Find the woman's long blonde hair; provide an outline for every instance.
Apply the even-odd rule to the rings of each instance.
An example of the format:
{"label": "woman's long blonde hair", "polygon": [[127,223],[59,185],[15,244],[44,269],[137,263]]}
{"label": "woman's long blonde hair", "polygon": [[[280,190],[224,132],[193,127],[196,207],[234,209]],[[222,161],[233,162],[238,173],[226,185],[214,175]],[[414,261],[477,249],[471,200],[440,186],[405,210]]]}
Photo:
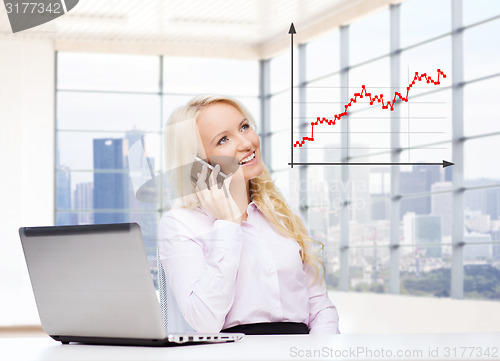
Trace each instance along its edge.
{"label": "woman's long blonde hair", "polygon": [[[167,123],[165,131],[165,144],[167,173],[175,191],[177,199],[175,207],[180,207],[194,209],[201,206],[193,185],[190,180],[191,174],[190,166],[195,156],[200,154],[201,141],[198,132],[196,122],[201,111],[211,104],[222,102],[233,106],[244,115],[255,131],[257,125],[245,107],[235,99],[223,96],[200,96],[192,99],[184,106],[177,108],[170,117]],[[302,249],[301,256],[302,262],[312,267],[316,273],[315,282],[324,272],[324,265],[320,257],[324,247],[322,243],[311,238],[300,218],[292,212],[280,191],[276,187],[265,165],[261,175],[250,180],[249,189],[252,199],[267,219],[283,236],[296,240]]]}

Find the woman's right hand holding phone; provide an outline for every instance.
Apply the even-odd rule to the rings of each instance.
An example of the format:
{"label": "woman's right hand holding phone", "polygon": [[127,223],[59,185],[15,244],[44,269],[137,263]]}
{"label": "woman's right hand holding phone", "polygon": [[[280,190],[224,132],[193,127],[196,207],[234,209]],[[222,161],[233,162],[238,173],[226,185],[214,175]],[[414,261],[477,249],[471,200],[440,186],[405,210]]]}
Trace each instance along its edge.
{"label": "woman's right hand holding phone", "polygon": [[229,221],[240,224],[242,220],[242,213],[230,193],[229,188],[235,174],[229,175],[222,183],[220,187],[217,182],[217,177],[220,171],[220,166],[218,163],[214,168],[210,175],[208,173],[208,167],[204,164],[198,176],[195,189],[202,206],[204,208],[211,212],[216,218]]}

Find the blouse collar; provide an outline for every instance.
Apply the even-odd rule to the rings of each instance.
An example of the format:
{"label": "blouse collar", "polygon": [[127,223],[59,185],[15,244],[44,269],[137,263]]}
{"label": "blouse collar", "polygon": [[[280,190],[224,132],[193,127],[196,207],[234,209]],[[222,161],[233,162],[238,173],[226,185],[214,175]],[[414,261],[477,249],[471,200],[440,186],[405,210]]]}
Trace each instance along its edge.
{"label": "blouse collar", "polygon": [[[249,212],[260,211],[258,206],[257,205],[254,201],[252,201],[248,204],[247,209],[247,214],[251,213]],[[216,217],[208,210],[200,206],[199,209],[202,212],[208,216],[214,221],[216,220]]]}

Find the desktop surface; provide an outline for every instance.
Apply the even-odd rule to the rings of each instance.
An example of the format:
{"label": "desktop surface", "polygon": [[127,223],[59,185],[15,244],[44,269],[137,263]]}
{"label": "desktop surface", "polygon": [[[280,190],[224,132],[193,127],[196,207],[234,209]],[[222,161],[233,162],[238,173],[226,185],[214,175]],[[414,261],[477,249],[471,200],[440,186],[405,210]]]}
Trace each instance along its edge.
{"label": "desktop surface", "polygon": [[381,334],[299,335],[245,336],[241,341],[225,344],[210,344],[160,348],[155,347],[105,346],[75,344],[63,345],[47,337],[41,338],[0,338],[0,359],[12,361],[32,361],[47,360],[54,361],[107,360],[111,361],[188,360],[323,360],[500,360],[500,333],[458,333],[454,334]]}

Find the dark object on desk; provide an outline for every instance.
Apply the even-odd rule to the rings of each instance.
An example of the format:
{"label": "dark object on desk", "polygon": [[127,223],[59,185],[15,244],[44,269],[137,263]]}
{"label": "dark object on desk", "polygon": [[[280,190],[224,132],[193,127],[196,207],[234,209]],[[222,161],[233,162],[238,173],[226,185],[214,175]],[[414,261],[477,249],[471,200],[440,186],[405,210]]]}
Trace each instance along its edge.
{"label": "dark object on desk", "polygon": [[268,323],[262,323],[244,324],[231,327],[227,329],[222,330],[223,333],[230,332],[243,333],[247,335],[261,335],[284,334],[309,334],[309,330],[306,324],[302,323],[286,322],[270,322]]}

